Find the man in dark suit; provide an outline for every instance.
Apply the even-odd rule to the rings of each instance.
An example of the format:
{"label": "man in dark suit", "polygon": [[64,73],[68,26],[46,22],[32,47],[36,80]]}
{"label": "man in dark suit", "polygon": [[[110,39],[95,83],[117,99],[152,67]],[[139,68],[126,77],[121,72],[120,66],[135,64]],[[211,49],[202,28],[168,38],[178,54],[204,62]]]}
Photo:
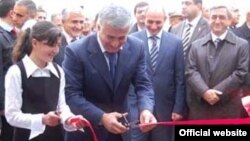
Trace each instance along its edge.
{"label": "man in dark suit", "polygon": [[[179,24],[174,27],[172,27],[171,32],[182,38],[183,48],[185,63],[185,67],[187,63],[187,59],[191,45],[191,43],[198,39],[203,37],[209,33],[210,31],[209,25],[206,19],[203,18],[202,13],[202,0],[181,0],[182,4],[182,12],[183,16],[187,19],[185,20]],[[191,91],[189,86],[190,85],[186,84],[186,92],[187,96],[186,100],[189,104],[191,100],[189,96],[190,91]]]}
{"label": "man in dark suit", "polygon": [[60,65],[61,66],[64,59],[65,51],[66,46],[71,43],[75,41],[80,38],[82,31],[83,28],[82,25],[84,21],[84,17],[82,12],[83,12],[81,7],[74,7],[70,8],[67,8],[62,11],[62,15],[63,37],[61,42],[61,46],[59,52],[55,57],[53,61]]}
{"label": "man in dark suit", "polygon": [[0,3],[0,113],[2,125],[1,129],[1,133],[0,140],[3,141],[7,141],[12,140],[13,133],[13,129],[7,122],[4,115],[4,100],[5,96],[4,81],[5,74],[6,74],[8,69],[12,64],[12,58],[11,54],[13,47],[13,45],[16,39],[16,35],[14,26],[11,16],[11,11],[12,11],[15,4],[15,0],[1,0]]}
{"label": "man in dark suit", "polygon": [[142,1],[138,3],[137,3],[134,8],[134,13],[136,20],[136,22],[132,27],[129,32],[130,33],[132,33],[143,30],[145,27],[145,11],[149,4],[146,2]]}
{"label": "man in dark suit", "polygon": [[[182,13],[185,19],[187,20],[185,20],[176,26],[172,28],[170,32],[174,33],[175,34],[183,39],[184,55],[185,58],[187,58],[190,48],[192,42],[204,36],[209,33],[210,29],[207,20],[202,17],[202,0],[182,0]],[[187,31],[189,24],[190,26],[190,32],[189,37],[185,42],[184,40],[186,31]]]}
{"label": "man in dark suit", "polygon": [[[155,94],[155,104],[154,113],[158,121],[173,121],[180,120],[183,118],[185,111],[185,99],[186,95],[185,90],[185,84],[184,71],[185,67],[184,62],[182,42],[181,39],[174,35],[163,30],[163,26],[165,22],[166,18],[166,14],[163,7],[157,6],[148,6],[150,7],[146,10],[145,19],[146,30],[132,34],[134,36],[142,40],[146,44],[147,60],[147,71],[152,81]],[[170,126],[157,126],[150,134],[150,141],[171,141],[173,137],[173,128]],[[158,54],[156,60],[156,65],[154,66],[153,60],[153,48],[158,47]],[[131,110],[137,113],[132,113],[128,114],[134,116],[138,113],[135,110],[136,104],[130,106]],[[156,43],[157,46],[154,46],[154,42],[153,37],[157,38]],[[135,93],[128,94],[131,96],[135,95]]]}
{"label": "man in dark suit", "polygon": [[[242,38],[247,40],[249,44],[250,45],[250,9],[248,12],[247,10],[246,17],[246,22],[241,26],[235,29],[233,29],[233,32],[238,36]],[[250,74],[248,74],[248,77],[246,79],[246,84],[249,88],[250,86]],[[250,46],[249,47],[249,53],[250,51]],[[250,62],[249,64],[249,69],[250,67]]]}
{"label": "man in dark suit", "polygon": [[[242,38],[247,40],[249,45],[249,54],[250,52],[250,11],[249,9],[246,13],[246,22],[241,26],[235,29],[232,29],[233,32],[238,36]],[[248,73],[245,79],[244,86],[247,89],[243,89],[243,92],[244,96],[250,95],[249,91],[250,83],[250,73],[248,69]],[[244,117],[248,117],[248,115],[244,108],[242,110],[242,116]],[[249,63],[249,70],[250,68],[250,61]]]}
{"label": "man in dark suit", "polygon": [[[81,114],[89,120],[94,127],[100,141],[122,141],[122,136],[120,135],[130,130],[119,121],[124,116],[126,116],[127,108],[127,102],[126,102],[128,90],[131,83],[134,85],[138,99],[138,105],[140,112],[140,123],[155,123],[156,120],[152,113],[154,104],[154,94],[151,82],[146,71],[146,56],[143,42],[133,37],[127,36],[131,23],[131,16],[129,11],[122,7],[114,5],[110,5],[100,10],[97,28],[97,33],[81,39],[69,45],[66,49],[63,65],[67,82],[65,91],[67,102],[74,113]],[[66,141],[91,141],[91,136],[88,129],[85,133],[77,132],[66,133]],[[145,126],[140,128],[144,133],[150,130],[155,126]]]}
{"label": "man in dark suit", "polygon": [[249,57],[249,46],[247,41],[235,35],[228,29],[231,18],[231,15],[228,9],[224,6],[216,6],[211,8],[209,20],[211,29],[211,33],[193,43],[188,58],[187,75],[187,80],[192,90],[190,94],[191,100],[189,104],[190,113],[189,115],[189,119],[209,119],[232,118],[240,118],[242,105],[241,102],[241,93],[239,91],[246,75],[248,71]]}
{"label": "man in dark suit", "polygon": [[246,13],[246,19],[245,23],[241,26],[237,28],[234,30],[233,31],[235,34],[242,38],[247,40],[250,45],[250,11],[249,9]]}

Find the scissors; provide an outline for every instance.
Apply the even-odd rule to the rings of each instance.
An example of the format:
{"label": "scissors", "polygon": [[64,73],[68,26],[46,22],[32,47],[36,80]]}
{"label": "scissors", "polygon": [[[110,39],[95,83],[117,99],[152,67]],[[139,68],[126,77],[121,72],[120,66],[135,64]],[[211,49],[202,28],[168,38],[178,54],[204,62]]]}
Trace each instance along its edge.
{"label": "scissors", "polygon": [[127,120],[129,119],[125,118],[127,117],[122,114],[122,116],[119,121],[126,127],[131,128],[138,128],[139,126],[139,122],[140,124],[139,120],[134,121],[130,122]]}

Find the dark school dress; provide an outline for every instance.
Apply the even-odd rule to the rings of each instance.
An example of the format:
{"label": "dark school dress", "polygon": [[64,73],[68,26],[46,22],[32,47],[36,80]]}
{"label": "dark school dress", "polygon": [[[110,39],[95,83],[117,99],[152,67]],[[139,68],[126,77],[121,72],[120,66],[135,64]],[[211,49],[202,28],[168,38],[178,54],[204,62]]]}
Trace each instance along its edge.
{"label": "dark school dress", "polygon": [[[55,111],[57,107],[59,95],[60,79],[50,72],[50,77],[35,77],[29,76],[31,77],[27,78],[25,69],[22,61],[21,61],[17,63],[17,64],[21,71],[22,85],[23,91],[22,95],[23,103],[21,109],[23,113],[31,113],[33,114],[42,113],[46,114],[50,111]],[[63,141],[63,128],[61,124],[59,126],[53,127],[46,126],[45,132],[36,137],[31,140],[30,141]],[[30,135],[30,130],[28,129],[14,127],[14,134],[13,141],[29,141],[29,137]],[[58,73],[59,75],[60,73],[56,65],[54,65]]]}

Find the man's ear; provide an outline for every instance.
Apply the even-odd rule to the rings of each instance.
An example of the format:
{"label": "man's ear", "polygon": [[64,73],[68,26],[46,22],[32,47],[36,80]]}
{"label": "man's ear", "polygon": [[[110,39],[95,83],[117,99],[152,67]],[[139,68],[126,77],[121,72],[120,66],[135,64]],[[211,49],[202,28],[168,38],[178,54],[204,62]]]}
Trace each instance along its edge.
{"label": "man's ear", "polygon": [[14,14],[14,11],[12,10],[10,10],[7,15],[12,18],[13,18]]}

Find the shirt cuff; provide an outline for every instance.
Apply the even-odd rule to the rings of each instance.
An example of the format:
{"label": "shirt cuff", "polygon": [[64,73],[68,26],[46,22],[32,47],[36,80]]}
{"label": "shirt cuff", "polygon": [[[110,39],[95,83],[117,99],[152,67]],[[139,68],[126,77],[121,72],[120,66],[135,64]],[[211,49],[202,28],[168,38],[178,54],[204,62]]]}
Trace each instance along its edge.
{"label": "shirt cuff", "polygon": [[29,140],[33,139],[34,138],[43,133],[44,133],[45,129],[46,126],[42,123],[42,118],[43,114],[38,114],[36,115],[31,115],[33,116],[31,122],[31,129],[30,127],[31,131],[30,136],[29,135]]}

